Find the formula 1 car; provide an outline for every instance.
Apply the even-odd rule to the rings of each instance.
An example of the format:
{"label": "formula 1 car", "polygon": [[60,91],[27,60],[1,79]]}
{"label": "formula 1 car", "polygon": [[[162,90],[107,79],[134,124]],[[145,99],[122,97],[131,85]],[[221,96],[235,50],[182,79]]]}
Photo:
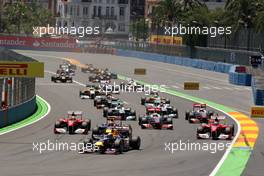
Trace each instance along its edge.
{"label": "formula 1 car", "polygon": [[[106,107],[110,108],[113,107],[117,106],[121,104],[122,104],[121,100],[120,100],[117,98],[110,95],[103,95],[101,96],[96,96],[94,100],[94,106],[98,109]],[[117,102],[116,103],[116,104],[113,103]]]}
{"label": "formula 1 car", "polygon": [[93,139],[99,138],[97,137],[104,134],[105,134],[107,129],[112,129],[114,128],[119,129],[123,129],[127,130],[129,134],[127,135],[132,135],[132,128],[130,124],[128,125],[122,123],[122,121],[115,116],[108,116],[106,119],[106,123],[102,123],[102,124],[96,126],[96,127],[92,129],[92,135],[91,135]]}
{"label": "formula 1 car", "polygon": [[112,79],[108,76],[106,76],[98,74],[96,75],[89,76],[89,81],[95,83],[99,83],[106,84],[110,83],[110,79]]}
{"label": "formula 1 car", "polygon": [[85,64],[85,66],[81,68],[81,72],[85,73],[89,73],[93,72],[95,68],[94,68],[92,64]]}
{"label": "formula 1 car", "polygon": [[206,108],[206,104],[193,104],[193,110],[191,111],[187,111],[185,115],[185,120],[188,120],[190,124],[191,123],[208,123],[208,121],[214,113],[213,111],[207,111]]}
{"label": "formula 1 car", "polygon": [[155,92],[151,92],[149,96],[147,97],[141,97],[141,105],[146,105],[144,106],[153,105],[158,105],[162,103],[165,104],[170,104],[170,100],[168,99],[163,98],[158,95],[159,94]]}
{"label": "formula 1 car", "polygon": [[157,113],[161,115],[167,116],[173,118],[178,118],[178,110],[172,106],[168,104],[162,104],[158,106],[147,106],[146,109],[146,114],[149,115],[155,113]]}
{"label": "formula 1 car", "polygon": [[173,119],[167,116],[164,116],[157,113],[153,113],[153,114],[143,116],[145,117],[140,116],[139,119],[139,125],[140,125],[142,129],[168,129],[173,130]]}
{"label": "formula 1 car", "polygon": [[123,82],[120,84],[120,89],[122,89],[122,90],[130,92],[131,90],[131,92],[135,91],[138,92],[142,92],[144,89],[144,85],[139,84],[133,80],[131,78],[127,84]]}
{"label": "formula 1 car", "polygon": [[91,120],[82,118],[82,112],[80,111],[70,111],[69,110],[68,115],[66,118],[62,118],[55,122],[54,129],[54,133],[57,134],[63,134],[67,133],[72,134],[87,134],[91,127]]}
{"label": "formula 1 car", "polygon": [[74,76],[75,75],[76,65],[73,65],[69,63],[65,62],[66,63],[60,64],[59,68],[64,71],[68,73],[69,75]]}
{"label": "formula 1 car", "polygon": [[197,128],[197,134],[196,132],[197,138],[198,139],[207,139],[211,138],[214,140],[223,139],[227,140],[231,140],[233,138],[235,129],[234,124],[232,125],[228,125],[224,123],[220,123],[223,122],[219,120],[223,120],[226,118],[223,116],[214,116],[216,117],[212,117],[212,119],[208,121],[208,124],[203,123],[202,125]]}
{"label": "formula 1 car", "polygon": [[94,99],[96,96],[101,95],[101,91],[100,87],[99,87],[95,85],[86,85],[86,88],[80,91],[79,96],[81,99]]}
{"label": "formula 1 car", "polygon": [[[92,145],[93,147],[91,148],[85,148],[78,153],[92,153],[94,152],[104,154],[121,154],[126,151],[133,150],[140,150],[141,140],[139,136],[135,137],[132,137],[132,128],[127,126],[118,126],[120,127],[112,128],[107,128],[104,132],[103,134],[98,134],[96,138],[92,138],[87,141],[84,141],[84,147],[86,143],[90,144],[94,144]],[[92,131],[96,132],[96,128]]]}
{"label": "formula 1 car", "polygon": [[66,82],[72,83],[73,81],[72,77],[66,72],[61,70],[58,70],[56,75],[52,75],[51,80],[51,81],[57,83],[57,82],[68,83]]}
{"label": "formula 1 car", "polygon": [[103,116],[106,117],[110,116],[114,116],[120,119],[121,120],[136,120],[136,111],[135,111],[130,108],[126,108],[122,106],[117,106],[117,107],[109,109],[108,108],[104,108],[103,112]]}

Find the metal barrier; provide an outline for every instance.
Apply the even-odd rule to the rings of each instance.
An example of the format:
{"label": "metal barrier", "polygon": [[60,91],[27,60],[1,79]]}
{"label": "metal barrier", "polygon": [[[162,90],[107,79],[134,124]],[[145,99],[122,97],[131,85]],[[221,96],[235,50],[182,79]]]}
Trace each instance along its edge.
{"label": "metal barrier", "polygon": [[[35,96],[35,78],[1,78],[0,81],[0,92],[1,92],[0,96],[1,104],[9,107],[10,108],[14,106],[16,106],[31,99]],[[0,106],[0,109],[2,109],[2,106]]]}
{"label": "metal barrier", "polygon": [[172,45],[156,44],[144,42],[127,41],[123,40],[117,40],[110,46],[112,47],[120,49],[149,52],[154,53],[163,54],[172,56],[176,56],[192,58],[199,59],[207,60],[217,62],[221,62],[242,65],[249,65],[249,56],[253,55],[257,55],[261,54],[258,52],[239,50],[234,50],[219,48],[198,47],[180,46]]}

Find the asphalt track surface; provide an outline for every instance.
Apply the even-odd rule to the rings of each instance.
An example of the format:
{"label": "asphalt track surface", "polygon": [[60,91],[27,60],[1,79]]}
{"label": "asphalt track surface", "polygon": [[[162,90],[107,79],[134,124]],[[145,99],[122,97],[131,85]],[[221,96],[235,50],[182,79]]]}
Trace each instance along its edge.
{"label": "asphalt track surface", "polygon": [[[53,128],[55,120],[64,115],[69,110],[82,110],[87,117],[92,119],[92,126],[105,121],[100,110],[96,110],[92,105],[92,101],[79,99],[78,94],[82,86],[75,84],[52,84],[50,81],[51,74],[46,73],[45,78],[37,80],[37,93],[49,102],[52,108],[50,114],[39,122],[11,133],[0,136],[0,161],[1,175],[104,175],[187,175],[209,175],[223,155],[224,151],[219,151],[215,154],[212,154],[208,151],[175,151],[173,154],[164,150],[165,146],[164,143],[184,141],[197,142],[195,135],[197,125],[190,125],[184,119],[184,111],[191,108],[192,102],[164,94],[162,95],[171,99],[171,103],[179,109],[180,119],[174,120],[174,131],[161,130],[141,130],[138,126],[136,122],[130,122],[134,130],[134,135],[139,135],[142,139],[141,151],[130,151],[121,155],[81,155],[73,151],[48,151],[41,154],[32,150],[33,147],[32,142],[47,142],[47,140],[65,142],[78,142],[83,140],[87,136],[79,135],[70,136],[68,135],[53,135]],[[143,67],[147,68],[147,75],[142,77],[135,76],[135,78],[149,82],[169,85],[178,85],[179,89],[184,81],[198,81],[202,84],[207,85],[213,85],[217,87],[226,86],[233,86],[227,83],[227,75],[216,73],[155,62],[104,55],[96,55],[72,53],[41,52],[29,51],[38,55],[26,54],[46,63],[44,69],[55,72],[58,66],[63,61],[48,56],[54,56],[72,58],[76,59],[83,63],[93,63],[95,66],[109,68],[113,71],[129,76],[133,76],[133,69],[136,67]],[[233,91],[227,90],[202,90],[198,92],[187,92],[190,94],[223,104],[242,111],[247,111],[251,104],[251,95],[250,90]],[[120,98],[126,101],[130,107],[135,108],[138,114],[144,114],[144,108],[139,104],[140,100],[141,94],[121,94]],[[88,75],[82,73],[78,70],[75,80],[82,83],[87,83]],[[249,167],[246,171],[245,175],[249,175],[255,173],[261,173],[261,169],[256,172],[251,170],[249,162]],[[199,141],[202,142],[213,142],[211,141]]]}

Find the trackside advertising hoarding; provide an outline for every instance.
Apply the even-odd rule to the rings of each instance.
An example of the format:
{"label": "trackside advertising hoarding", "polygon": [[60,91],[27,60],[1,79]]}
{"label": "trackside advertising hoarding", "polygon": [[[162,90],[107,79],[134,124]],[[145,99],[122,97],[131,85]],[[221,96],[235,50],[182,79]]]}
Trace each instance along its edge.
{"label": "trackside advertising hoarding", "polygon": [[46,37],[40,38],[29,37],[11,36],[0,36],[0,46],[7,47],[5,48],[26,49],[44,49],[63,50],[73,50],[77,48],[76,40],[72,38],[67,39],[63,38],[44,38]]}
{"label": "trackside advertising hoarding", "polygon": [[44,63],[38,62],[10,62],[0,61],[0,77],[44,77]]}

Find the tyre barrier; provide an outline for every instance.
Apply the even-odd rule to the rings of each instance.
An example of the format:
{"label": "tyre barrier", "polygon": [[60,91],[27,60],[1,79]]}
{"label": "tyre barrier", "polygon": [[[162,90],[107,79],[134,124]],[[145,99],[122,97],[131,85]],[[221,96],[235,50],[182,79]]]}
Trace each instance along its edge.
{"label": "tyre barrier", "polygon": [[229,73],[230,68],[234,65],[226,63],[209,61],[204,60],[187,58],[187,57],[170,56],[159,54],[142,52],[138,51],[134,51],[118,49],[116,51],[116,55],[119,56],[129,57],[142,59],[154,61],[167,63],[172,64],[185,66],[190,67],[212,71],[224,73]]}
{"label": "tyre barrier", "polygon": [[37,107],[36,104],[36,96],[34,96],[34,97],[27,101],[21,104],[11,107],[10,108],[5,110],[1,109],[0,110],[0,128],[13,124],[25,119],[34,113]]}
{"label": "tyre barrier", "polygon": [[253,77],[252,80],[252,88],[253,98],[255,105],[263,106],[264,104],[264,86],[263,81],[264,83],[264,78],[262,77]]}

